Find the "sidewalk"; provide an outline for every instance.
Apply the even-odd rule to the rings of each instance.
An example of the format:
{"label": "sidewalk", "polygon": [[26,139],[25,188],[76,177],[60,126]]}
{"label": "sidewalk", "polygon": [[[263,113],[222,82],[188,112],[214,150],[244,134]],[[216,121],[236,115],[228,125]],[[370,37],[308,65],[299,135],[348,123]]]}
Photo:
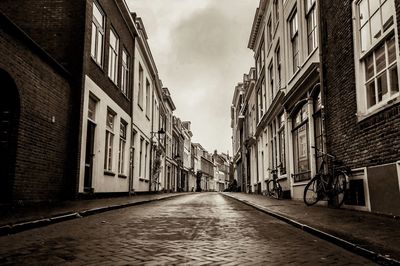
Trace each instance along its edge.
{"label": "sidewalk", "polygon": [[132,206],[147,203],[153,201],[161,200],[187,194],[188,193],[164,193],[160,194],[155,194],[128,196],[123,197],[105,198],[85,200],[67,201],[49,205],[5,208],[0,209],[0,236],[14,233],[59,222],[73,219],[107,211]]}
{"label": "sidewalk", "polygon": [[400,219],[391,217],[364,212],[342,209],[336,209],[319,206],[306,207],[303,202],[290,200],[277,200],[269,198],[265,196],[240,193],[222,193],[225,195],[245,203],[312,234],[327,240],[359,254],[367,257],[383,265],[400,265]]}

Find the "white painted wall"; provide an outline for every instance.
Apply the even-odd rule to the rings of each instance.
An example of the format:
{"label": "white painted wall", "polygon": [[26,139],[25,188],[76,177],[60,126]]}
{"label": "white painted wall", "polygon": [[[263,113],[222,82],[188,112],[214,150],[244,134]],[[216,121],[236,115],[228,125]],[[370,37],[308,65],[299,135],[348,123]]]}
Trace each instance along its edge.
{"label": "white painted wall", "polygon": [[[84,192],[84,176],[85,166],[87,125],[88,121],[87,117],[89,97],[90,93],[98,99],[96,110],[95,124],[96,123],[94,148],[93,169],[92,185],[95,193],[104,192],[128,192],[129,187],[128,186],[129,178],[122,178],[118,176],[118,154],[120,127],[121,118],[128,123],[127,130],[127,135],[124,160],[124,172],[126,176],[128,176],[129,170],[129,165],[130,127],[130,115],[124,111],[92,80],[87,75],[85,78],[83,112],[83,117],[81,143],[80,174],[79,175],[79,191],[80,193]],[[107,108],[111,108],[116,114],[114,122],[113,155],[112,172],[116,174],[113,176],[104,175],[105,140]]]}

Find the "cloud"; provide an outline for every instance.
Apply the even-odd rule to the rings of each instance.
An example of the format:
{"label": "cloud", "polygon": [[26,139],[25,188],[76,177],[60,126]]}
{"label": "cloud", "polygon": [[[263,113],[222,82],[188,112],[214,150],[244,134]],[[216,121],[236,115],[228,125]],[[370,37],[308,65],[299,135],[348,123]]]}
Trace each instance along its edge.
{"label": "cloud", "polygon": [[235,1],[229,0],[128,0],[128,6],[142,17],[149,37],[149,43],[162,80],[164,85],[170,89],[174,101],[177,107],[175,114],[183,120],[192,120],[193,141],[199,142],[210,151],[217,149],[225,152],[231,148],[230,107],[235,86],[254,63],[251,50],[247,49],[247,45],[255,10],[258,5],[258,0]]}

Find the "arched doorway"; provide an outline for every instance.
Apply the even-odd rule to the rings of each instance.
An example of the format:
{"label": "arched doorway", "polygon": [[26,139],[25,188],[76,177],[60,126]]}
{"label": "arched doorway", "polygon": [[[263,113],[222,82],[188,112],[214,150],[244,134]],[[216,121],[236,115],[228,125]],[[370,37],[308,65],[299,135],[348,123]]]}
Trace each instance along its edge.
{"label": "arched doorway", "polygon": [[12,200],[12,186],[14,179],[15,171],[17,132],[19,116],[19,95],[15,84],[12,78],[5,71],[0,69],[0,82],[1,86],[0,97],[0,203],[5,203]]}

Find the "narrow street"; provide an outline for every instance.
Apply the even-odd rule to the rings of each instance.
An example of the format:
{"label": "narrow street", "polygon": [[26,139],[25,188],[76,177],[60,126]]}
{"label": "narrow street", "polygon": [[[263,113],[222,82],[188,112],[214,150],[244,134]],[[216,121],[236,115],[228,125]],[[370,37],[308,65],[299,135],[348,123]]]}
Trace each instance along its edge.
{"label": "narrow street", "polygon": [[308,234],[254,209],[216,193],[200,193],[123,209],[56,224],[0,238],[0,265],[64,264],[83,265],[136,265],[140,264],[153,265],[174,265],[179,264],[200,265],[297,265],[301,264],[316,265],[371,265],[370,261]]}

